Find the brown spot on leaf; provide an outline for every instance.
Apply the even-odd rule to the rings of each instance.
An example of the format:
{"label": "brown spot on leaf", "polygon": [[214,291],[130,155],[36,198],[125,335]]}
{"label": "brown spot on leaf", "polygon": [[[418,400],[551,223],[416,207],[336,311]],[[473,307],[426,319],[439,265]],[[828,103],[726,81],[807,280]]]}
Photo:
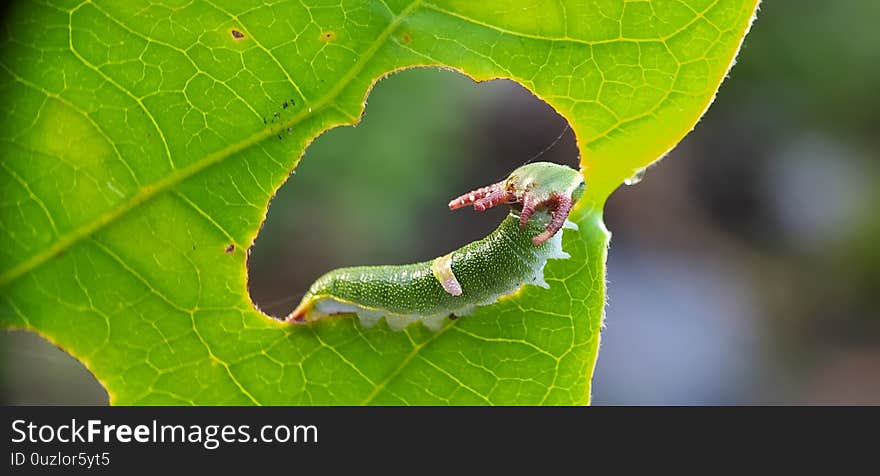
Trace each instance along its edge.
{"label": "brown spot on leaf", "polygon": [[404,32],[401,36],[401,40],[404,44],[408,44],[412,41],[412,37],[409,32]]}
{"label": "brown spot on leaf", "polygon": [[231,253],[235,250],[235,245],[233,244],[229,244],[225,249],[226,254]]}
{"label": "brown spot on leaf", "polygon": [[231,29],[231,34],[234,39],[239,40],[245,38],[245,35],[240,31],[235,29]]}
{"label": "brown spot on leaf", "polygon": [[334,39],[336,34],[332,31],[326,31],[321,34],[321,39],[325,41],[330,41]]}

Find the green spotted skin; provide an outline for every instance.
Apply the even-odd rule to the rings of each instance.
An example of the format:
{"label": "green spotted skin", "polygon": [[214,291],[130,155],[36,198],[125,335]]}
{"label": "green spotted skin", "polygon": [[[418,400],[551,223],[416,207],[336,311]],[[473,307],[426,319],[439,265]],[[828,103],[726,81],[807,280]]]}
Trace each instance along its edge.
{"label": "green spotted skin", "polygon": [[311,287],[293,315],[310,310],[314,303],[326,298],[370,310],[381,310],[392,314],[427,316],[453,313],[457,310],[493,302],[500,296],[512,293],[524,283],[543,284],[543,267],[549,257],[565,257],[561,253],[561,234],[536,247],[531,239],[545,230],[546,218],[534,217],[521,231],[518,214],[510,213],[502,222],[498,228],[485,238],[468,244],[452,253],[452,270],[462,289],[462,294],[456,297],[445,290],[432,272],[432,261],[401,265],[346,267],[331,271],[319,278]]}
{"label": "green spotted skin", "polygon": [[452,315],[466,315],[476,306],[494,303],[499,297],[510,294],[526,283],[549,288],[543,276],[543,270],[548,259],[561,259],[570,257],[561,249],[562,229],[573,204],[583,194],[585,183],[580,172],[563,165],[545,162],[527,164],[516,169],[504,180],[469,192],[450,201],[450,210],[471,206],[480,211],[502,204],[512,205],[512,211],[490,235],[434,260],[407,265],[347,267],[331,271],[321,277],[312,285],[295,310],[285,320],[289,322],[302,323],[314,321],[328,315],[354,313],[367,328],[383,317],[393,330],[401,330],[416,319],[435,331],[442,326],[442,320]]}

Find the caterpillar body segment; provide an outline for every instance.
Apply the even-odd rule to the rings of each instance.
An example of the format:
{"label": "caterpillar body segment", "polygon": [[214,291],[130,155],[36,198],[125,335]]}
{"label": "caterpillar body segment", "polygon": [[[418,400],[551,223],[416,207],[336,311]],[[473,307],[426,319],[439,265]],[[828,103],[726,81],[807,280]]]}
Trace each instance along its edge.
{"label": "caterpillar body segment", "polygon": [[467,315],[477,306],[492,304],[500,297],[513,293],[523,285],[549,287],[545,280],[543,271],[548,259],[565,259],[570,256],[561,249],[562,234],[559,230],[567,224],[574,225],[566,220],[572,205],[583,191],[584,183],[580,172],[561,165],[539,162],[520,167],[505,180],[461,196],[449,203],[451,210],[472,204],[479,211],[505,202],[513,206],[511,212],[490,235],[433,260],[403,265],[345,267],[328,272],[313,283],[297,307],[285,320],[294,323],[309,323],[330,315],[348,313],[356,314],[365,327],[370,327],[383,317],[392,329],[399,330],[416,321],[420,321],[431,329],[440,329],[447,318]]}

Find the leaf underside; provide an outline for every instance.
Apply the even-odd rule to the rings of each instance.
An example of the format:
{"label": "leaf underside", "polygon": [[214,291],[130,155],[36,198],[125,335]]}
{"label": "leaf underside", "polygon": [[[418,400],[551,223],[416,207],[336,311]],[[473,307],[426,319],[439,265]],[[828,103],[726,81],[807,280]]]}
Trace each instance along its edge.
{"label": "leaf underside", "polygon": [[[36,331],[82,361],[107,389],[115,404],[588,404],[604,304],[604,264],[609,236],[600,219],[603,201],[622,181],[667,152],[692,128],[713,98],[751,22],[758,0],[556,1],[279,1],[268,4],[225,0],[153,3],[98,0],[15,4],[5,20],[0,57],[0,93],[4,100],[0,170],[0,325]],[[396,334],[382,324],[367,331],[345,316],[309,326],[285,326],[256,311],[248,296],[246,260],[274,191],[283,184],[310,141],[329,128],[358,122],[371,84],[393,71],[419,66],[451,67],[479,81],[507,77],[525,86],[567,118],[577,137],[588,189],[572,216],[580,230],[564,232],[564,246],[573,258],[547,264],[548,290],[530,286],[434,333],[418,325]]]}

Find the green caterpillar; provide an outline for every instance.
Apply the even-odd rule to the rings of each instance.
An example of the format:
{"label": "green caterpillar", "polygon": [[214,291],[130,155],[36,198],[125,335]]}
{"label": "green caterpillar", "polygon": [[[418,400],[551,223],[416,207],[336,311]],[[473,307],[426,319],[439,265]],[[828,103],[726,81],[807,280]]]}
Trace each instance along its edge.
{"label": "green caterpillar", "polygon": [[570,257],[562,250],[560,229],[571,223],[566,220],[573,204],[584,191],[584,182],[581,173],[568,167],[548,162],[537,162],[515,169],[505,180],[462,195],[449,203],[450,210],[472,205],[478,212],[500,204],[513,204],[511,212],[490,235],[434,260],[405,265],[369,266],[341,268],[328,272],[313,283],[295,310],[286,318],[287,322],[308,323],[333,314],[356,313],[364,327],[371,327],[383,316],[391,329],[401,330],[411,323],[419,320],[430,329],[439,329],[445,319],[469,314],[474,307],[494,303],[499,297],[510,294],[526,284],[548,287],[543,277],[543,269],[548,259],[564,259]]}

